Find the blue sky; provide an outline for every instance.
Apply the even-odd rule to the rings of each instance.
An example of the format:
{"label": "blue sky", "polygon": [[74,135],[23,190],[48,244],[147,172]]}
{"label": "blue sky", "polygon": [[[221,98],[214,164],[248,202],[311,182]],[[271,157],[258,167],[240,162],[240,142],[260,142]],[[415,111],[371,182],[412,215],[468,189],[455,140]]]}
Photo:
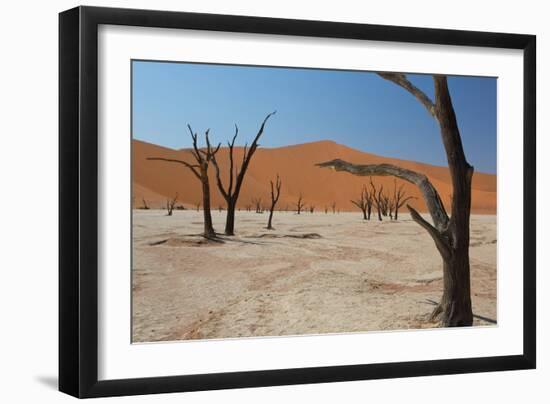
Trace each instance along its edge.
{"label": "blue sky", "polygon": [[[172,148],[190,147],[190,137],[185,126],[189,123],[200,134],[210,127],[212,142],[225,142],[233,136],[235,122],[239,127],[238,144],[242,145],[254,137],[262,120],[269,112],[277,110],[277,114],[270,119],[260,143],[262,147],[275,147],[321,140],[332,140],[360,150],[384,156],[406,159],[437,165],[447,165],[446,159],[437,124],[416,99],[402,88],[370,72],[282,68],[132,61],[133,75],[133,136],[137,139]],[[496,78],[449,76],[449,85],[467,157],[477,171],[496,173]],[[433,100],[433,80],[429,75],[408,75],[409,79]]]}

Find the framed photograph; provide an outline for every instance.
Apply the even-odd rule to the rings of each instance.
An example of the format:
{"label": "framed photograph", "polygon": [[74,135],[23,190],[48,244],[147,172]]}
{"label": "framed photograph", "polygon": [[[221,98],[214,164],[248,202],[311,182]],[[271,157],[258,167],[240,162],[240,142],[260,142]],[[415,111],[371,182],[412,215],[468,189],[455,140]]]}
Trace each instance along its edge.
{"label": "framed photograph", "polygon": [[536,368],[535,224],[535,36],[526,35],[158,11],[80,7],[60,13],[59,118],[60,153],[59,390],[79,398],[465,373]]}

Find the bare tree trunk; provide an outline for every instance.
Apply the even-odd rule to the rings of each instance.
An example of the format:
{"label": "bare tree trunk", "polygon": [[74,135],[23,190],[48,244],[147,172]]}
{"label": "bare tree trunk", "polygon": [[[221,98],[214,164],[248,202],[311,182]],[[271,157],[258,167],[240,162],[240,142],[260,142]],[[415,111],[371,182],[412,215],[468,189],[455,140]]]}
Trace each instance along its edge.
{"label": "bare tree trunk", "polygon": [[277,173],[276,182],[270,181],[271,191],[271,203],[268,221],[267,228],[268,229],[272,230],[273,229],[272,224],[273,212],[274,214],[275,207],[278,201],[280,196],[281,186],[282,184],[279,176]]}
{"label": "bare tree trunk", "polygon": [[166,204],[167,210],[167,214],[168,216],[172,216],[173,215],[173,211],[177,201],[178,196],[177,192],[175,196],[173,199],[169,200],[168,199]]}
{"label": "bare tree trunk", "polygon": [[[203,204],[204,230],[204,236],[210,238],[216,236],[213,226],[211,214],[210,198],[208,174],[207,176],[206,172],[203,178],[202,184]],[[203,174],[202,171],[201,169],[201,174]]]}
{"label": "bare tree trunk", "polygon": [[466,160],[454,111],[445,76],[438,75],[434,76],[435,94],[435,104],[423,93],[406,79],[406,75],[393,73],[379,73],[382,77],[395,83],[404,88],[416,97],[439,123],[442,139],[446,153],[453,186],[452,206],[451,218],[448,217],[438,192],[425,175],[389,164],[369,165],[354,165],[338,159],[319,164],[322,167],[330,167],[339,171],[346,171],[356,175],[392,175],[414,184],[420,189],[433,221],[433,225],[428,222],[411,206],[407,205],[413,219],[430,234],[443,260],[443,294],[439,304],[432,314],[432,319],[438,319],[442,326],[470,326],[473,322],[470,288],[469,237],[470,232],[469,225],[471,202],[471,184],[473,168]]}
{"label": "bare tree trunk", "polygon": [[436,115],[440,124],[443,141],[446,150],[453,186],[453,194],[451,212],[451,218],[447,232],[450,239],[449,243],[452,250],[451,257],[445,261],[444,270],[444,292],[439,306],[434,312],[433,318],[439,318],[447,326],[467,326],[473,323],[470,287],[470,264],[469,260],[471,193],[471,184],[474,168],[467,162],[464,152],[456,118],[445,76],[434,76],[436,104]]}
{"label": "bare tree trunk", "polygon": [[369,206],[369,201],[370,195],[365,185],[362,186],[360,197],[356,200],[350,200],[350,202],[360,209],[362,212],[364,221],[365,220],[367,220],[367,210]]}
{"label": "bare tree trunk", "polygon": [[263,133],[268,119],[276,112],[272,112],[266,116],[249,148],[245,144],[244,149],[242,162],[238,173],[235,166],[234,157],[234,149],[235,143],[238,133],[238,128],[235,124],[235,133],[231,142],[228,142],[229,163],[229,180],[226,188],[223,184],[220,173],[220,168],[214,154],[212,159],[216,172],[217,185],[220,192],[226,201],[227,205],[227,213],[225,229],[225,234],[230,236],[234,235],[235,215],[235,210],[247,170],[251,160],[258,146],[258,141]]}
{"label": "bare tree trunk", "polygon": [[[232,233],[234,229],[235,217],[235,206],[234,204],[231,200],[227,205],[227,212],[225,228],[224,232],[227,236],[228,235]],[[249,210],[248,207],[247,210]]]}
{"label": "bare tree trunk", "polygon": [[374,204],[376,207],[379,221],[382,221],[382,206],[381,195],[383,187],[381,186],[379,191],[377,191],[377,190],[373,182],[372,183],[372,178],[370,178],[370,184],[372,191],[373,192],[371,192]]}
{"label": "bare tree trunk", "polygon": [[305,207],[305,203],[303,201],[303,197],[301,193],[300,194],[297,203],[296,202],[297,214],[299,215],[304,207]]}

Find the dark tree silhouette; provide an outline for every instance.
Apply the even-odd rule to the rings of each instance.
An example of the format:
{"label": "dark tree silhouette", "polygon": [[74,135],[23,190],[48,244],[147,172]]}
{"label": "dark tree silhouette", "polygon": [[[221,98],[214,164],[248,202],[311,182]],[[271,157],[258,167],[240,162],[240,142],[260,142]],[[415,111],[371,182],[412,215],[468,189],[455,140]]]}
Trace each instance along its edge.
{"label": "dark tree silhouette", "polygon": [[382,221],[383,201],[382,195],[383,189],[383,185],[380,185],[380,187],[377,191],[377,189],[371,178],[370,177],[371,196],[372,194],[373,203],[377,210],[377,213],[379,221]]}
{"label": "dark tree silhouette", "polygon": [[281,181],[279,175],[277,174],[276,178],[276,182],[270,181],[271,191],[271,203],[269,216],[268,220],[267,229],[273,229],[272,224],[273,213],[280,196],[281,185]]}
{"label": "dark tree silhouette", "polygon": [[312,215],[313,214],[315,209],[315,205],[310,205],[309,207],[309,211]]}
{"label": "dark tree silhouette", "polygon": [[229,161],[228,180],[227,188],[224,185],[221,178],[220,168],[214,155],[212,161],[216,171],[216,179],[218,188],[227,203],[227,214],[225,228],[225,235],[234,235],[235,217],[235,210],[247,169],[254,154],[258,146],[258,141],[263,133],[267,120],[276,112],[272,112],[266,116],[259,129],[249,149],[245,143],[242,161],[239,170],[236,166],[234,160],[234,147],[238,132],[238,128],[235,124],[235,133],[232,139],[228,144]]}
{"label": "dark tree silhouette", "polygon": [[143,205],[142,209],[147,210],[151,209],[150,208],[148,205],[146,200],[144,199],[146,198],[142,198]]}
{"label": "dark tree silhouette", "polygon": [[300,193],[296,204],[297,214],[299,215],[305,206],[305,203],[304,203],[302,194]]}
{"label": "dark tree silhouette", "polygon": [[435,102],[409,81],[404,74],[394,73],[379,73],[380,76],[400,86],[417,98],[439,125],[442,141],[445,149],[453,187],[451,217],[448,216],[439,194],[426,175],[390,164],[356,165],[338,159],[318,164],[322,167],[330,167],[339,171],[345,171],[362,176],[369,175],[394,176],[416,185],[422,193],[433,222],[433,225],[425,219],[411,206],[407,205],[413,220],[426,230],[433,240],[443,260],[443,294],[441,300],[432,313],[432,319],[439,319],[441,326],[471,326],[473,321],[470,286],[470,265],[469,261],[471,190],[471,183],[474,169],[466,160],[454,109],[448,87],[446,75],[433,75]]}
{"label": "dark tree silhouette", "polygon": [[360,196],[357,200],[351,200],[351,203],[358,207],[362,211],[363,215],[363,219],[366,220],[370,219],[370,215],[369,206],[372,206],[372,197],[369,192],[366,186],[363,185]]}
{"label": "dark tree silhouette", "polygon": [[260,198],[253,198],[253,200],[252,200],[255,207],[255,213],[263,213],[262,199]]}
{"label": "dark tree silhouette", "polygon": [[[381,203],[381,207],[382,215],[387,218],[389,212],[390,206],[390,199],[388,195],[384,192],[384,193],[379,194],[379,198]],[[391,213],[390,215],[390,220],[391,218]]]}
{"label": "dark tree silhouette", "polygon": [[411,196],[406,197],[406,193],[403,189],[405,184],[401,184],[401,186],[397,189],[397,181],[394,177],[394,194],[392,203],[394,212],[394,220],[398,220],[398,215],[399,209],[405,205],[409,200],[416,199],[415,197]]}
{"label": "dark tree silhouette", "polygon": [[214,149],[211,145],[209,139],[209,130],[205,131],[206,149],[199,149],[197,142],[197,133],[194,133],[190,125],[188,125],[188,129],[192,138],[193,147],[190,151],[197,164],[192,164],[186,161],[174,159],[170,159],[158,157],[149,157],[148,160],[164,161],[183,165],[190,170],[201,183],[202,186],[204,226],[204,236],[208,238],[212,238],[216,236],[212,223],[210,200],[210,190],[208,174],[209,165],[220,148],[221,144],[218,144]]}
{"label": "dark tree silhouette", "polygon": [[334,201],[331,206],[332,210],[332,213],[335,214],[336,212],[336,202]]}
{"label": "dark tree silhouette", "polygon": [[[374,205],[374,196],[373,194],[366,185],[364,185],[364,189],[366,193],[366,200],[367,220],[370,220],[372,212],[372,209]],[[370,178],[370,182],[372,183],[372,178]]]}
{"label": "dark tree silhouette", "polygon": [[167,200],[166,205],[167,210],[167,214],[168,216],[172,216],[175,205],[177,201],[178,195],[177,193],[176,193],[174,198],[170,200]]}

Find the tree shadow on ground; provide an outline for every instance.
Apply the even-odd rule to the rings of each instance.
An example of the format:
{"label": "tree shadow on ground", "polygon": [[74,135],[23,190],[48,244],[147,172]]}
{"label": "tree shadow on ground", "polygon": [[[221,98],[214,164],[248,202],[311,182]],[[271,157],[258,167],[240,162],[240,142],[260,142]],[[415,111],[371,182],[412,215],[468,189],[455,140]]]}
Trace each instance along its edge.
{"label": "tree shadow on ground", "polygon": [[[483,321],[485,321],[492,324],[497,324],[497,321],[493,319],[483,316],[473,313],[473,317]],[[438,304],[438,303],[430,299],[426,299],[426,301],[421,303],[429,304],[435,306],[439,305]]]}

